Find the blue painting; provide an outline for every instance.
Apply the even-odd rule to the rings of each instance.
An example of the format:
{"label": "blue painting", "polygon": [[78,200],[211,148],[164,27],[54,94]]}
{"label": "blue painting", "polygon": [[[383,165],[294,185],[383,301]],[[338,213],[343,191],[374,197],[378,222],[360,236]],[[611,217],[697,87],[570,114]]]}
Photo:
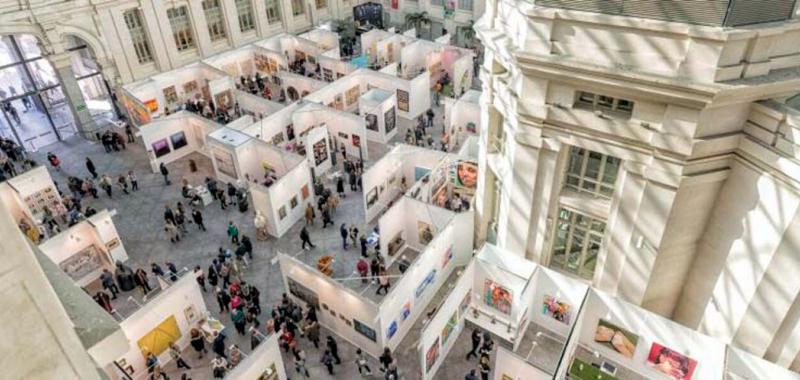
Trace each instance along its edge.
{"label": "blue painting", "polygon": [[415,176],[415,182],[420,180],[423,177],[430,173],[431,170],[427,168],[419,167],[415,167],[415,172],[414,170]]}

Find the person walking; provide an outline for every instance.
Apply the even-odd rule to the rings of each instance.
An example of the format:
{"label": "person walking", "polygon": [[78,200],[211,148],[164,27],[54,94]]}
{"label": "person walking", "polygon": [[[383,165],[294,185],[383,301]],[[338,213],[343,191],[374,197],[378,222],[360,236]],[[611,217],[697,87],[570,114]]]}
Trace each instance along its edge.
{"label": "person walking", "polygon": [[163,214],[165,222],[166,221],[168,221],[174,224],[176,223],[175,214],[171,208],[169,204],[165,204],[164,214]]}
{"label": "person walking", "polygon": [[311,320],[305,325],[304,331],[308,339],[313,343],[315,348],[319,349],[320,331],[320,327],[319,323],[315,320]]}
{"label": "person walking", "polygon": [[313,208],[310,203],[306,205],[305,214],[305,219],[306,225],[313,225],[315,216],[315,213]]}
{"label": "person walking", "polygon": [[120,187],[125,194],[129,194],[128,189],[128,185],[126,177],[124,175],[120,175],[118,178],[117,182],[119,187]]}
{"label": "person walking", "polygon": [[389,347],[385,347],[383,352],[379,358],[379,361],[382,367],[383,368],[381,368],[384,372],[388,370],[390,366],[394,361],[391,351]]}
{"label": "person walking", "polygon": [[228,363],[224,356],[219,355],[213,359],[210,363],[212,369],[213,377],[219,379],[224,379],[227,369]]}
{"label": "person walking", "polygon": [[337,192],[340,197],[345,197],[344,182],[343,176],[339,176],[337,179],[336,186]]}
{"label": "person walking", "polygon": [[108,269],[104,269],[100,277],[102,285],[104,289],[109,291],[112,295],[112,299],[116,299],[119,292],[119,290],[111,273]]}
{"label": "person walking", "polygon": [[338,354],[338,345],[335,339],[330,335],[328,335],[326,341],[326,345],[328,350],[331,354],[334,359],[336,364],[341,364],[341,360]]}
{"label": "person walking", "polygon": [[176,363],[178,369],[183,368],[187,370],[191,370],[191,368],[184,360],[181,355],[180,349],[176,346],[174,342],[169,342],[169,353],[172,358]]}
{"label": "person walking", "polygon": [[348,250],[348,234],[349,236],[348,230],[345,223],[342,223],[340,227],[340,234],[342,238],[342,246],[344,250]]}
{"label": "person walking", "polygon": [[303,374],[307,377],[310,377],[309,372],[306,366],[306,355],[304,350],[296,346],[292,348],[292,352],[293,356],[295,369],[298,373]]}
{"label": "person walking", "polygon": [[111,179],[108,175],[104,174],[101,177],[100,182],[100,186],[106,193],[109,198],[112,198],[112,181]]}
{"label": "person walking", "polygon": [[96,171],[96,168],[92,160],[88,157],[86,157],[85,164],[87,169],[94,179],[98,179],[98,175]]}
{"label": "person walking", "polygon": [[468,353],[466,356],[466,360],[470,360],[470,358],[474,356],[477,357],[477,352],[480,346],[481,340],[481,334],[477,328],[475,329],[474,329],[471,335],[472,349]]}
{"label": "person walking", "polygon": [[384,292],[384,294],[388,294],[389,289],[390,285],[390,281],[387,273],[385,269],[382,269],[379,274],[379,279],[378,277],[379,285],[379,286],[376,292],[376,294],[381,294],[382,289]]}
{"label": "person walking", "polygon": [[204,225],[203,216],[203,215],[199,209],[195,208],[194,208],[191,215],[194,223],[199,227],[197,228],[203,231],[207,231]]}
{"label": "person walking", "polygon": [[354,225],[350,226],[349,235],[351,241],[351,245],[355,247],[356,246],[357,246],[359,232],[358,228]]}
{"label": "person walking", "polygon": [[237,332],[241,335],[245,335],[245,317],[244,313],[241,308],[234,308],[231,312],[231,320],[233,323]]}
{"label": "person walking", "polygon": [[376,283],[377,281],[378,276],[380,272],[380,264],[377,258],[378,257],[374,257],[370,263],[370,271],[373,283]]}
{"label": "person walking", "polygon": [[133,170],[129,170],[127,176],[129,183],[130,181],[132,191],[138,191],[139,187],[138,186],[138,179]]}
{"label": "person walking", "polygon": [[361,256],[365,258],[368,258],[368,252],[367,254],[368,248],[368,242],[366,236],[362,233],[359,238],[359,240],[361,248]]}
{"label": "person walking", "polygon": [[180,235],[178,229],[175,224],[169,220],[166,220],[164,229],[167,235],[167,236],[172,243],[176,243],[180,241]]}
{"label": "person walking", "polygon": [[230,304],[231,298],[227,291],[218,287],[216,289],[216,296],[220,310],[220,314],[226,311],[230,311]]}
{"label": "person walking", "polygon": [[199,357],[197,358],[202,359],[205,353],[207,353],[207,349],[205,347],[205,337],[201,334],[199,330],[193,327],[190,331],[190,344],[194,350],[198,353]]}
{"label": "person walking", "polygon": [[330,375],[334,375],[333,367],[334,361],[333,355],[332,354],[330,350],[326,350],[323,355],[321,359],[321,361],[325,366],[326,367],[329,374]]}
{"label": "person walking", "polygon": [[165,186],[169,186],[171,183],[168,176],[169,176],[169,172],[165,164],[162,162],[159,167],[160,173],[161,173],[163,177],[165,182]]}
{"label": "person walking", "polygon": [[129,123],[125,122],[125,132],[127,137],[128,143],[134,143],[135,141],[135,137],[132,128]]}
{"label": "person walking", "polygon": [[469,373],[468,372],[464,379],[465,380],[478,380],[478,376],[476,373],[476,369],[471,369]]}
{"label": "person walking", "polygon": [[355,361],[359,374],[362,375],[371,376],[372,372],[368,364],[368,359],[366,354],[359,348],[356,352],[356,357]]}
{"label": "person walking", "polygon": [[369,281],[368,277],[369,273],[369,265],[363,258],[358,260],[356,267],[358,273],[361,278],[361,282],[364,283],[368,283]]}
{"label": "person walking", "polygon": [[151,290],[147,274],[143,269],[139,268],[135,273],[134,281],[142,290],[144,295],[147,295]]}
{"label": "person walking", "polygon": [[307,250],[306,245],[310,246],[311,249],[315,248],[315,245],[311,242],[309,233],[308,232],[305,226],[303,226],[300,232],[300,236],[302,243],[302,248],[303,250]]}
{"label": "person walking", "polygon": [[230,238],[231,239],[231,243],[236,244],[240,243],[239,242],[239,232],[238,227],[232,222],[234,221],[229,221],[229,223],[227,229],[227,234]]}
{"label": "person walking", "polygon": [[56,171],[60,171],[60,160],[56,155],[51,152],[48,152],[46,157],[49,162],[53,167]]}
{"label": "person walking", "polygon": [[490,359],[488,355],[482,355],[479,361],[479,367],[481,378],[483,380],[489,380],[489,375],[491,371],[490,363]]}

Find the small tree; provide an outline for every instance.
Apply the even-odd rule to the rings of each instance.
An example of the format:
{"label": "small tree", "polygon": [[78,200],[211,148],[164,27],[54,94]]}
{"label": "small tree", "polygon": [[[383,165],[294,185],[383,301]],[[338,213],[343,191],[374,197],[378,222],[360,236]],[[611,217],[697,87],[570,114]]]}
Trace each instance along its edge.
{"label": "small tree", "polygon": [[474,39],[476,34],[474,27],[474,21],[470,20],[468,24],[461,28],[461,33],[465,47],[469,48],[473,48],[475,43]]}
{"label": "small tree", "polygon": [[428,28],[429,38],[431,33],[430,29],[431,21],[426,11],[418,12],[406,14],[405,21],[405,26],[408,28],[415,28],[419,36],[420,34],[420,30],[424,28]]}

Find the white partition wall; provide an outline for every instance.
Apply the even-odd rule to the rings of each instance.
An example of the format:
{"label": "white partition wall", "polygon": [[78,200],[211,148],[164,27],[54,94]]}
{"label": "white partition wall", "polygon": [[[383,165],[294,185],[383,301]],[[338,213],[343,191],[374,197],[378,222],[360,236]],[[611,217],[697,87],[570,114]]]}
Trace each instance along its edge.
{"label": "white partition wall", "polygon": [[537,368],[523,358],[512,351],[500,346],[495,357],[494,368],[495,368],[492,379],[497,380],[552,380],[553,376]]}
{"label": "white partition wall", "polygon": [[46,166],[37,166],[4,182],[0,183],[0,197],[17,224],[23,219],[32,225],[38,225],[42,218],[45,206],[49,208],[55,215],[63,215],[66,211],[61,198],[49,173]]}
{"label": "white partition wall", "polygon": [[105,268],[114,274],[115,268],[115,258],[111,256],[109,246],[113,249],[122,245],[118,236],[114,236],[110,241],[105,241],[100,235],[93,224],[85,220],[50,238],[39,246],[43,253],[58,266],[80,287],[86,287],[99,279]]}
{"label": "white partition wall", "polygon": [[183,111],[156,120],[141,127],[139,134],[147,151],[152,171],[156,173],[161,163],[168,164],[194,152],[198,152],[207,155],[206,149],[206,136],[222,126],[188,111]]}
{"label": "white partition wall", "polygon": [[396,93],[377,88],[374,88],[363,94],[359,99],[359,112],[366,121],[367,139],[385,144],[396,135],[398,131],[396,121],[397,116],[396,105]]}
{"label": "white partition wall", "polygon": [[[401,251],[405,245],[421,253],[425,250],[430,238],[435,237],[445,229],[454,219],[457,214],[451,211],[439,208],[408,197],[403,197],[379,219],[378,225],[381,234],[380,245],[380,252],[388,266],[398,258],[396,253]],[[402,239],[402,244],[398,244],[398,238]]]}
{"label": "white partition wall", "polygon": [[285,369],[278,341],[280,335],[276,333],[271,335],[265,339],[245,358],[225,376],[225,380],[256,380],[267,379],[285,380],[288,378]]}

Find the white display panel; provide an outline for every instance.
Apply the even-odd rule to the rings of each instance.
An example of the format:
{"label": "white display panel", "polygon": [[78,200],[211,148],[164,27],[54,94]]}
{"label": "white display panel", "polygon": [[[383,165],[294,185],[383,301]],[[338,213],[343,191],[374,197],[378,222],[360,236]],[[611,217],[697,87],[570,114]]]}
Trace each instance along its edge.
{"label": "white display panel", "polygon": [[[262,375],[266,379],[272,379],[283,380],[287,379],[287,375],[284,366],[280,349],[278,342],[279,338],[279,334],[275,333],[263,340],[255,350],[253,351],[236,366],[231,371],[226,374],[225,379],[230,380],[260,380]],[[271,377],[274,373],[278,377]]]}

